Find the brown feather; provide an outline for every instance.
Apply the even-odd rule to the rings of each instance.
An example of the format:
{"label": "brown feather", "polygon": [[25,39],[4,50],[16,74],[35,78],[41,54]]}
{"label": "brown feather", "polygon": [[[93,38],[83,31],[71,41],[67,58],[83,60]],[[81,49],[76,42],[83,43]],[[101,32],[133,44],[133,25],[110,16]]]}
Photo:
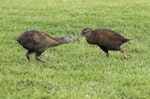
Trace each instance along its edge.
{"label": "brown feather", "polygon": [[79,37],[78,38],[78,39],[82,37],[83,36],[85,36],[87,41],[89,44],[93,44],[97,45],[104,51],[108,54],[108,50],[119,50],[121,51],[122,49],[120,47],[122,44],[130,40],[131,39],[128,39],[116,32],[108,29],[102,28],[94,30],[87,28],[85,29],[83,29]]}
{"label": "brown feather", "polygon": [[[28,55],[33,52],[35,52],[37,56],[37,57],[41,55],[41,53],[43,53],[47,48],[57,46],[61,44],[69,43],[70,42],[74,41],[76,40],[69,36],[56,37],[54,38],[50,36],[44,32],[36,30],[29,30],[24,32],[23,32],[20,37],[19,37],[16,39],[22,46],[28,50],[27,55],[28,60],[29,58],[29,56]],[[40,60],[39,58],[38,60]]]}

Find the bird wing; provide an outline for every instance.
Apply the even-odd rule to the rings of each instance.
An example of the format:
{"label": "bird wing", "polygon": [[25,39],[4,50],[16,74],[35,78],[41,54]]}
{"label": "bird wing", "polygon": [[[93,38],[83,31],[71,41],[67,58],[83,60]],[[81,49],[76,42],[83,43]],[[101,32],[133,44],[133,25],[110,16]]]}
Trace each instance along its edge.
{"label": "bird wing", "polygon": [[95,38],[97,42],[98,45],[107,47],[108,49],[112,49],[117,48],[121,45],[121,41],[117,39],[119,39],[119,38],[118,34],[117,36],[112,35],[112,33],[106,33],[108,32],[104,33],[99,33]]}

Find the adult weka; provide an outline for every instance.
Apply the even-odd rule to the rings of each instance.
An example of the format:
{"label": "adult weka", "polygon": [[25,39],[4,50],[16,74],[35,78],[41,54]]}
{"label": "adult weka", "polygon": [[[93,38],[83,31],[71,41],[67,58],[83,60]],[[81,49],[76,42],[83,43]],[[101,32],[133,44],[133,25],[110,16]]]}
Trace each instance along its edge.
{"label": "adult weka", "polygon": [[123,53],[124,58],[127,59],[128,59],[128,57],[124,50],[121,48],[120,47],[122,44],[130,40],[124,37],[118,33],[114,31],[108,29],[102,28],[94,30],[87,28],[85,29],[83,29],[79,37],[78,36],[78,40],[82,37],[84,36],[89,44],[94,44],[99,46],[106,54],[106,58],[108,58],[109,55],[108,50],[116,50],[114,51],[118,50]]}
{"label": "adult weka", "polygon": [[35,52],[35,59],[42,62],[47,62],[44,60],[39,58],[39,57],[47,48],[56,46],[67,43],[74,41],[75,41],[75,39],[69,36],[53,37],[50,36],[44,32],[37,30],[28,30],[24,32],[23,32],[20,37],[19,37],[16,39],[24,48],[28,50],[26,54],[27,59],[30,61],[30,59],[29,55],[34,52]]}

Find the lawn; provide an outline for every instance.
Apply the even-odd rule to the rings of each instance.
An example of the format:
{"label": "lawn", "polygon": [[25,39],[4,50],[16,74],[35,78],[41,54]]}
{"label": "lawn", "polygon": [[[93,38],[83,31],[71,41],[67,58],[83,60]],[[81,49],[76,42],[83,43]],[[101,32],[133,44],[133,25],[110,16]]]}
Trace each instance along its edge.
{"label": "lawn", "polygon": [[[3,99],[150,99],[150,63],[149,59],[150,47],[150,0],[0,0],[0,76],[0,98]],[[45,51],[41,56],[42,58],[47,60],[49,62],[45,63],[39,62],[34,59],[34,53],[31,57],[31,63],[25,58],[26,50],[18,44],[15,40],[24,30],[34,29],[41,30],[54,37],[66,35],[70,35],[75,38],[77,38],[82,30],[87,27],[92,29],[103,28],[111,29],[132,40],[121,46],[129,56],[129,60],[125,60],[120,52],[111,51],[108,60],[105,57],[105,53],[97,46],[91,45],[86,42],[85,38],[83,38],[78,42],[66,44],[51,48]]]}

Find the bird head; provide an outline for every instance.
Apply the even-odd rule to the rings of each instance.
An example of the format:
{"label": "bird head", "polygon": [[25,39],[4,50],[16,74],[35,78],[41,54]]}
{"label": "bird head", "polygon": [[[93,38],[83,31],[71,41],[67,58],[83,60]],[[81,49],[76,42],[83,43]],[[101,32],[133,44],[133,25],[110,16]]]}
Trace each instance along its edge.
{"label": "bird head", "polygon": [[92,30],[88,28],[84,28],[86,29],[83,29],[80,35],[77,39],[79,41],[80,38],[83,37],[88,37],[92,32]]}
{"label": "bird head", "polygon": [[63,38],[62,36],[62,41],[63,43],[67,43],[76,41],[77,40],[70,36],[64,36]]}

